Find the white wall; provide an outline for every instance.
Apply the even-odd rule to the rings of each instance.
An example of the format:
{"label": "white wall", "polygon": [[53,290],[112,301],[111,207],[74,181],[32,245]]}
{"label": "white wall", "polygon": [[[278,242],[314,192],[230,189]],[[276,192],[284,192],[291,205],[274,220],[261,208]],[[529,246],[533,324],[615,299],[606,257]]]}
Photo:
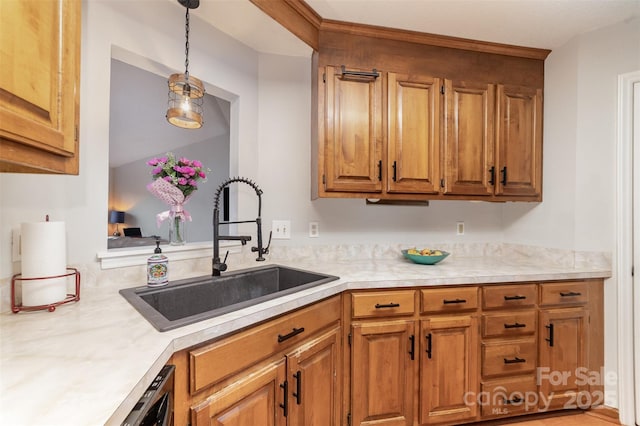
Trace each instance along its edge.
{"label": "white wall", "polygon": [[[531,210],[524,206],[504,212],[504,237],[506,241],[580,250],[609,252],[615,254],[615,210],[617,82],[618,75],[640,69],[640,19],[636,19],[581,35],[550,54],[545,64],[544,161],[544,202]],[[617,372],[617,300],[616,281],[614,276],[605,283],[605,370]],[[616,385],[609,382],[606,387],[607,393],[607,405],[617,406]]]}

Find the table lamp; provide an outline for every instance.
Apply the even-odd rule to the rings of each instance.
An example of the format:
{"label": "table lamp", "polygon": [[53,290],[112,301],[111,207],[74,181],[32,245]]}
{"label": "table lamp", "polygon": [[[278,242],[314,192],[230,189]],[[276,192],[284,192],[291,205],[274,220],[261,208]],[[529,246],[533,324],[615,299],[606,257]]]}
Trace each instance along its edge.
{"label": "table lamp", "polygon": [[118,228],[118,224],[122,224],[125,223],[125,212],[123,211],[119,211],[113,210],[111,211],[110,212],[109,219],[109,223],[114,224],[116,224],[116,229],[114,233],[113,232],[113,236],[120,236],[121,234]]}

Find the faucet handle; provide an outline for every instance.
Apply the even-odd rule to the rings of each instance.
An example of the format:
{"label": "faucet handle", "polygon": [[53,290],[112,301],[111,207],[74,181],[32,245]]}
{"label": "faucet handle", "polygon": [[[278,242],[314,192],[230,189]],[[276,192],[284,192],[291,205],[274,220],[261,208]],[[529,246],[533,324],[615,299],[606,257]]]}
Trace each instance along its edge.
{"label": "faucet handle", "polygon": [[271,230],[269,234],[269,238],[268,242],[267,247],[263,249],[263,253],[266,254],[270,253],[269,252],[270,245],[272,237],[272,232]]}
{"label": "faucet handle", "polygon": [[218,265],[217,266],[217,270],[221,272],[223,272],[227,270],[227,265],[226,263],[229,252],[227,249],[224,260]]}

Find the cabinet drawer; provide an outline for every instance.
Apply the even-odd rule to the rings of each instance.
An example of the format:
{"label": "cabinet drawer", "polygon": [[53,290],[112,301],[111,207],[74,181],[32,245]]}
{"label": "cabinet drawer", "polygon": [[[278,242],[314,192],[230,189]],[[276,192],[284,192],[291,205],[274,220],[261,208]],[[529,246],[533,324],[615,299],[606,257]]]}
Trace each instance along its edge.
{"label": "cabinet drawer", "polygon": [[527,335],[534,334],[536,329],[536,320],[537,316],[535,310],[522,310],[524,311],[505,312],[483,315],[482,320],[482,335],[487,338],[494,337],[503,337]]}
{"label": "cabinet drawer", "polygon": [[196,349],[189,351],[190,385],[190,393],[195,393],[288,347],[305,339],[326,326],[339,320],[341,309],[340,297],[334,297],[247,330]]}
{"label": "cabinet drawer", "polygon": [[533,372],[537,364],[537,348],[535,338],[528,339],[483,343],[482,348],[482,375],[486,377],[491,376],[506,375],[510,375]]}
{"label": "cabinet drawer", "polygon": [[367,292],[352,293],[352,318],[381,317],[408,315],[412,315],[415,309],[414,304],[414,290],[397,290],[393,291]]}
{"label": "cabinet drawer", "polygon": [[478,305],[478,287],[465,287],[427,289],[421,290],[421,299],[422,313],[429,312],[453,312],[477,309]]}
{"label": "cabinet drawer", "polygon": [[588,284],[585,282],[569,282],[565,283],[559,283],[541,284],[541,305],[560,305],[583,304],[588,303]]}
{"label": "cabinet drawer", "polygon": [[483,287],[483,308],[487,309],[500,308],[509,308],[534,306],[537,300],[537,284],[523,284],[521,285],[511,285],[489,286]]}
{"label": "cabinet drawer", "polygon": [[536,412],[539,398],[535,376],[526,376],[517,378],[501,379],[482,383],[482,399],[479,401],[482,407],[481,411],[482,417],[487,417],[508,416],[530,412]]}

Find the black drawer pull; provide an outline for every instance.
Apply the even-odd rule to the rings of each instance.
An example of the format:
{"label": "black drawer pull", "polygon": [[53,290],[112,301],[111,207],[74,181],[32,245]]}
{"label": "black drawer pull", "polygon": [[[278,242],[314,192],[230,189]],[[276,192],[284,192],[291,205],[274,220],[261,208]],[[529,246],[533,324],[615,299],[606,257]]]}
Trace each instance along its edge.
{"label": "black drawer pull", "polygon": [[560,292],[560,296],[563,297],[570,297],[581,296],[581,293],[579,292],[575,292],[571,291],[569,292]]}
{"label": "black drawer pull", "polygon": [[521,328],[525,328],[526,326],[527,325],[520,323],[516,322],[512,324],[504,324],[504,328],[507,329]]}
{"label": "black drawer pull", "polygon": [[415,337],[416,336],[412,335],[409,337],[410,343],[410,348],[409,352],[411,360],[415,360]]}
{"label": "black drawer pull", "polygon": [[284,383],[279,385],[283,390],[283,394],[284,400],[283,398],[283,403],[278,404],[283,410],[283,416],[286,417],[288,416],[288,381],[286,380],[285,379]]}
{"label": "black drawer pull", "polygon": [[509,400],[508,399],[504,399],[504,405],[515,404],[517,404],[523,402],[523,399],[517,396],[515,396],[515,397]]}
{"label": "black drawer pull", "polygon": [[400,304],[391,302],[393,303],[383,304],[376,304],[375,307],[376,309],[389,308],[393,308],[400,307]]}
{"label": "black drawer pull", "polygon": [[504,364],[508,364],[525,363],[526,361],[526,359],[520,358],[516,356],[512,359],[510,359],[504,358]]}
{"label": "black drawer pull", "polygon": [[504,300],[507,301],[520,300],[524,300],[528,297],[525,296],[517,295],[513,296],[504,296]]}
{"label": "black drawer pull", "polygon": [[460,304],[465,303],[468,301],[465,299],[459,299],[457,298],[453,300],[449,300],[445,299],[443,300],[443,304]]}
{"label": "black drawer pull", "polygon": [[305,331],[304,327],[300,327],[302,328],[293,328],[291,332],[285,335],[282,335],[278,334],[278,342],[280,343],[301,333]]}
{"label": "black drawer pull", "polygon": [[300,370],[298,370],[293,376],[296,380],[296,392],[292,392],[292,396],[296,398],[296,403],[297,405],[301,405],[301,401],[302,381],[302,375]]}
{"label": "black drawer pull", "polygon": [[554,324],[552,323],[550,324],[545,326],[545,328],[547,328],[549,332],[548,335],[550,336],[547,338],[545,338],[545,342],[546,340],[549,344],[549,347],[553,347],[554,345]]}

